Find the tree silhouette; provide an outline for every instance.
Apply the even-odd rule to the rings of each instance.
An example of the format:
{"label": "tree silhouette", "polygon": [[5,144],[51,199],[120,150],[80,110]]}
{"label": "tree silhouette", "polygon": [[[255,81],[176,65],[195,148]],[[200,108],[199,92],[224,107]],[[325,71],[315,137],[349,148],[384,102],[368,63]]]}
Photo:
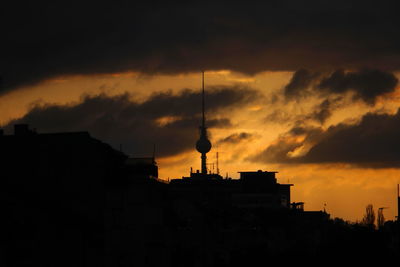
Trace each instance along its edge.
{"label": "tree silhouette", "polygon": [[374,222],[375,224],[375,213],[372,204],[368,204],[366,207],[366,211],[362,220],[361,223],[364,225],[374,229],[375,227]]}

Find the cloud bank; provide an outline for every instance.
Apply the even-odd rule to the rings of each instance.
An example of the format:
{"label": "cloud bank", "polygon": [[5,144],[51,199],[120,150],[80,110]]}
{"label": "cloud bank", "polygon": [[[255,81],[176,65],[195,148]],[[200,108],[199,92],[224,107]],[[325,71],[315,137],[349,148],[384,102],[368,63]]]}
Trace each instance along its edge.
{"label": "cloud bank", "polygon": [[284,88],[284,94],[287,99],[297,99],[308,96],[318,94],[325,96],[334,94],[338,95],[342,95],[348,92],[353,93],[354,100],[361,100],[370,105],[374,105],[378,96],[385,95],[383,94],[394,92],[399,81],[393,73],[383,71],[375,69],[364,69],[356,71],[345,71],[341,69],[335,71],[329,74],[313,73],[304,69],[300,69],[294,73],[290,81]]}
{"label": "cloud bank", "polygon": [[[303,2],[288,0],[284,1],[243,2],[217,3],[213,1],[204,1],[193,3],[168,4],[132,1],[115,2],[99,1],[95,2],[87,1],[21,2],[9,1],[2,4],[1,22],[3,26],[0,71],[2,94],[25,85],[31,85],[47,79],[65,75],[111,73],[135,71],[151,74],[166,73],[182,73],[203,70],[228,69],[250,74],[268,70],[287,70],[294,71],[300,69],[326,70],[371,67],[387,70],[398,70],[400,66],[400,39],[397,1],[387,1],[373,2],[353,0],[324,1],[314,0]],[[353,79],[339,73],[331,79]],[[335,89],[331,82],[328,88]],[[374,95],[367,95],[366,101]]]}
{"label": "cloud bank", "polygon": [[293,163],[346,163],[361,167],[374,168],[400,168],[400,141],[398,137],[400,136],[400,108],[395,115],[370,113],[363,116],[359,123],[350,125],[342,123],[331,127],[325,130],[318,127],[294,127],[289,131],[281,136],[275,143],[270,145],[263,151],[257,155],[250,158],[250,160],[258,162]]}
{"label": "cloud bank", "polygon": [[[161,157],[170,156],[193,149],[198,136],[198,127],[200,122],[201,108],[201,92],[187,89],[177,94],[166,92],[154,94],[144,102],[132,102],[128,94],[110,97],[105,95],[91,96],[84,97],[80,103],[64,106],[52,105],[48,104],[35,106],[23,117],[9,122],[4,128],[9,133],[15,123],[28,123],[32,128],[36,128],[39,133],[73,131],[87,131],[94,137],[111,144],[119,150],[120,143],[124,152],[138,156],[150,155],[154,143],[157,148],[157,155]],[[260,94],[252,89],[243,87],[219,87],[208,91],[206,106],[209,117],[207,124],[208,128],[231,127],[231,120],[226,116],[227,112],[240,108],[260,98]]]}

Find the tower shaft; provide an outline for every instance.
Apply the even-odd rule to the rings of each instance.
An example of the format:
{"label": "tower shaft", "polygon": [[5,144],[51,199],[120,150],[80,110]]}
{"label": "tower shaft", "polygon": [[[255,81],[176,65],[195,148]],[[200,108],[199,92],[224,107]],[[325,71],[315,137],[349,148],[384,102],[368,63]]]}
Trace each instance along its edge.
{"label": "tower shaft", "polygon": [[[202,71],[202,122],[200,134],[200,138],[207,138],[207,136],[205,124],[205,95],[204,76],[204,71]],[[201,152],[201,173],[203,174],[207,174],[207,158],[206,153]]]}
{"label": "tower shaft", "polygon": [[207,158],[206,153],[201,153],[201,173],[203,174],[207,174],[207,162],[206,164]]}

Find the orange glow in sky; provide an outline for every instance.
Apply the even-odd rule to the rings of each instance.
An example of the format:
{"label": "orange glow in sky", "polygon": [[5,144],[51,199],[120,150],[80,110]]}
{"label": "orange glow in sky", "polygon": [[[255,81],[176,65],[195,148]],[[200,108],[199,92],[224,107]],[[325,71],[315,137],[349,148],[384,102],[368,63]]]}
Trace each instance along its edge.
{"label": "orange glow in sky", "polygon": [[[206,72],[206,90],[214,90],[219,85],[241,85],[254,88],[264,96],[243,109],[231,109],[227,115],[231,120],[233,126],[225,128],[210,128],[209,133],[213,148],[208,155],[209,162],[215,162],[216,152],[219,152],[219,167],[222,176],[228,175],[238,179],[238,171],[263,170],[278,171],[278,182],[295,184],[292,188],[292,201],[304,201],[306,210],[321,210],[325,207],[332,216],[354,221],[361,220],[366,204],[373,204],[375,208],[382,207],[390,207],[384,211],[386,219],[393,219],[396,214],[396,184],[400,182],[400,169],[390,168],[373,169],[356,167],[344,164],[285,164],[252,162],[249,158],[265,149],[268,145],[276,143],[279,138],[298,138],[292,141],[298,142],[303,136],[285,137],[285,133],[293,126],[294,118],[310,111],[319,103],[319,99],[311,96],[302,102],[292,102],[285,104],[282,98],[284,87],[292,77],[293,72],[263,72],[251,77],[226,70]],[[36,85],[13,91],[0,97],[0,123],[4,125],[9,121],[23,116],[34,106],[39,104],[74,105],[82,101],[82,96],[105,94],[109,96],[119,95],[128,92],[132,97],[132,101],[142,102],[157,92],[178,92],[185,88],[200,89],[201,77],[199,73],[149,76],[137,73],[117,73],[119,74],[59,77]],[[358,121],[363,114],[372,111],[381,111],[394,114],[400,103],[400,89],[395,92],[379,99],[375,106],[370,106],[360,103],[351,104],[337,108],[329,119],[320,126],[325,129],[344,121]],[[165,180],[187,176],[191,166],[195,169],[200,168],[200,155],[196,152],[193,143],[193,149],[174,156],[157,159],[160,177]],[[222,138],[239,133],[249,133],[249,138],[237,143],[218,143]],[[275,112],[287,116],[287,119],[279,122],[266,119]],[[162,126],[175,121],[176,117],[164,117],[156,121]],[[292,152],[289,156],[295,157],[300,154],[307,152],[307,146]],[[206,114],[212,118],[214,114]]]}

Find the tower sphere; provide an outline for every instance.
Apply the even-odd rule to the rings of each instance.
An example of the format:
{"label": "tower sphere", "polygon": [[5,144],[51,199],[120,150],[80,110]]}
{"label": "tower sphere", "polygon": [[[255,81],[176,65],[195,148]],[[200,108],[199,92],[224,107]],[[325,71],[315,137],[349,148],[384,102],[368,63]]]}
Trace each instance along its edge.
{"label": "tower sphere", "polygon": [[199,140],[196,143],[196,148],[198,152],[203,153],[208,153],[211,149],[212,146],[211,143],[206,137],[202,136],[201,136]]}

